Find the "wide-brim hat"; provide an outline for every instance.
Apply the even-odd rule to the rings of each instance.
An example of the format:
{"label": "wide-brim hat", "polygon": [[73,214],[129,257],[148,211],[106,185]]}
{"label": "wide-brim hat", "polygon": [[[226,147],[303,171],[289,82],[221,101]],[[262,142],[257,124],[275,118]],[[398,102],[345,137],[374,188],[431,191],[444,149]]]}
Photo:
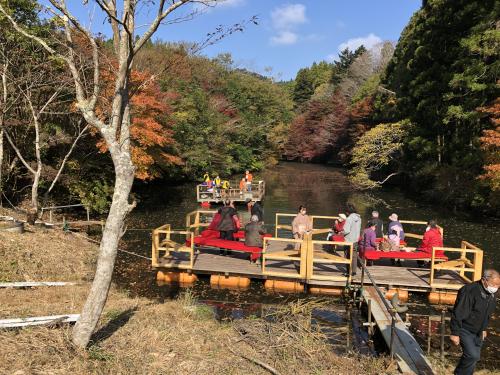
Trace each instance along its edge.
{"label": "wide-brim hat", "polygon": [[392,213],[389,217],[390,220],[393,221],[398,221],[398,215],[396,213]]}
{"label": "wide-brim hat", "polygon": [[338,215],[341,220],[343,221],[347,219],[346,215],[342,213],[341,213]]}

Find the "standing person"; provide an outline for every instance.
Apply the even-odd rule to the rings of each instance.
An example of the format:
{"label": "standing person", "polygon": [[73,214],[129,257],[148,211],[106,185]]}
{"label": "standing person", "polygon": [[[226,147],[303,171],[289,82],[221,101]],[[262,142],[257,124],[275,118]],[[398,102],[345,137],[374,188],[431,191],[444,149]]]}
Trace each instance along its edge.
{"label": "standing person", "polygon": [[[356,275],[358,258],[357,254],[358,248],[358,243],[360,235],[361,227],[361,218],[356,209],[352,203],[346,203],[346,214],[348,215],[342,232],[344,236],[346,242],[350,242],[353,243],[352,264],[350,268],[348,265],[347,273],[351,272],[352,276]],[[345,252],[345,256],[348,257],[348,247],[346,247]]]}
{"label": "standing person", "polygon": [[246,194],[246,181],[244,176],[240,181],[239,183],[240,195],[240,196],[244,194],[245,192]]}
{"label": "standing person", "polygon": [[[306,206],[300,205],[297,215],[292,222],[292,230],[294,239],[302,240],[304,237],[304,235],[312,230],[312,221],[307,214]],[[296,243],[295,248],[296,250],[300,249],[300,244]]]}
{"label": "standing person", "polygon": [[219,175],[217,175],[214,180],[214,186],[217,198],[218,197],[220,197],[221,190],[221,186],[222,182],[221,179]]}
{"label": "standing person", "polygon": [[210,176],[208,172],[205,172],[203,176],[203,183],[207,184],[210,179]]}
{"label": "standing person", "polygon": [[253,191],[251,186],[253,179],[253,177],[249,170],[246,170],[245,174],[245,178],[247,190],[249,192]]}
{"label": "standing person", "polygon": [[383,222],[379,217],[379,212],[377,211],[372,211],[372,216],[370,220],[373,224],[374,222],[376,226],[376,230],[375,230],[377,239],[378,238],[383,238]]}
{"label": "standing person", "polygon": [[259,219],[256,215],[252,215],[249,223],[245,227],[245,246],[262,247],[263,243],[262,235],[265,234],[265,230],[263,226],[259,221]]}
{"label": "standing person", "polygon": [[488,269],[484,271],[482,280],[467,284],[459,290],[453,310],[450,324],[451,332],[450,339],[454,345],[461,345],[463,353],[454,372],[455,375],[472,375],[476,365],[480,358],[481,347],[487,334],[486,331],[490,317],[495,310],[496,300],[495,295],[500,285],[500,275],[496,270]]}
{"label": "standing person", "polygon": [[228,192],[230,188],[230,184],[228,180],[224,180],[221,185],[222,189],[223,197],[228,197]]}
{"label": "standing person", "polygon": [[221,218],[217,228],[220,232],[220,238],[226,240],[234,240],[233,234],[236,229],[235,220],[234,215],[237,219],[237,212],[235,208],[231,207],[231,203],[229,200],[225,200],[224,205],[219,211]]}

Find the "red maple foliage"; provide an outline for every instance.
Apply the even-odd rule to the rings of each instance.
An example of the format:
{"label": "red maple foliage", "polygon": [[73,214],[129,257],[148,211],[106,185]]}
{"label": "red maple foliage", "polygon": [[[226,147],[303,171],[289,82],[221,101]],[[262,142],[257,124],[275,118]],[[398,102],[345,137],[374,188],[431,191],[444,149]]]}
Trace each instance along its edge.
{"label": "red maple foliage", "polygon": [[308,102],[304,112],[295,118],[290,127],[289,141],[285,147],[285,155],[289,160],[314,161],[330,157],[332,152],[336,152],[345,134],[348,117],[347,110],[345,103],[339,96],[334,96],[326,100],[312,100]]}
{"label": "red maple foliage", "polygon": [[485,153],[485,159],[486,163],[483,168],[485,172],[479,177],[489,182],[493,190],[500,190],[500,98],[498,98],[488,106],[477,109],[488,116],[491,122],[495,127],[494,129],[484,130],[483,135],[480,139],[482,144],[482,148]]}
{"label": "red maple foliage", "polygon": [[[153,79],[152,75],[145,72],[131,71],[131,116],[132,122],[130,128],[132,161],[136,167],[136,178],[143,180],[150,180],[160,176],[161,172],[157,165],[181,165],[183,161],[179,157],[165,151],[166,146],[174,146],[173,135],[169,118],[171,111],[168,101],[174,94],[162,92],[157,82]],[[102,69],[102,77],[103,87],[98,109],[98,114],[104,121],[109,114],[104,110],[111,107],[113,74],[112,63],[109,69]],[[107,152],[105,141],[101,138],[96,142],[100,152]]]}

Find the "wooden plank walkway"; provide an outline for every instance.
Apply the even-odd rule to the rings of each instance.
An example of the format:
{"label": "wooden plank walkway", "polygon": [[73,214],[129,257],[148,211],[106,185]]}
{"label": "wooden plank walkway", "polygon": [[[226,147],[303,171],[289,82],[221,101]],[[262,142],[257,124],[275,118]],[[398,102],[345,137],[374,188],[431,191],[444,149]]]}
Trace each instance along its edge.
{"label": "wooden plank walkway", "polygon": [[[426,375],[433,375],[434,372],[429,361],[426,357],[419,345],[401,318],[396,313],[395,333],[393,343],[393,352],[399,368],[402,373],[412,373]],[[373,286],[369,286],[362,289],[362,294],[365,301],[371,300],[371,313],[382,335],[388,346],[390,346],[391,338],[391,323],[392,321],[391,314],[387,309],[379,294]]]}
{"label": "wooden plank walkway", "polygon": [[[266,278],[262,273],[262,269],[259,264],[249,262],[249,254],[233,252],[230,256],[219,256],[217,250],[203,250],[199,253],[194,255],[194,265],[192,271],[196,273],[236,275],[245,276],[251,278]],[[432,291],[429,282],[429,269],[416,267],[416,262],[407,262],[406,266],[375,265],[367,268],[379,286],[389,288],[402,288],[410,291],[423,292]],[[267,261],[266,266],[267,270],[290,273],[291,278],[297,277],[299,271],[297,262],[285,261]],[[324,265],[318,264],[315,268],[314,274],[321,276],[341,276],[346,270],[343,265]],[[442,273],[436,280],[444,284],[449,283],[465,283],[457,273],[447,271]],[[172,261],[173,266],[168,268],[181,268],[189,265],[188,254],[178,253]],[[345,287],[345,282],[318,280],[312,278],[308,283],[312,285]],[[358,273],[352,280],[352,284],[361,285],[361,272],[358,268]],[[166,259],[160,258],[159,265],[168,264]],[[369,280],[365,277],[364,284],[370,284]]]}

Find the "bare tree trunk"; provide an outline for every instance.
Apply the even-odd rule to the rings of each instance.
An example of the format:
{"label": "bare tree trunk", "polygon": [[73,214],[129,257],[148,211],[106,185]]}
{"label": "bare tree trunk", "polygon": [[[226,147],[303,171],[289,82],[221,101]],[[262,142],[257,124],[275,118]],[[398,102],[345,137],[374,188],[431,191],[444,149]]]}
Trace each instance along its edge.
{"label": "bare tree trunk", "polygon": [[134,168],[128,154],[123,153],[119,160],[119,164],[115,164],[116,172],[113,198],[109,213],[106,222],[101,242],[95,277],[89,294],[80,316],[73,330],[72,338],[75,345],[83,348],[86,347],[97,324],[107,299],[112,277],[119,241],[122,235],[124,221],[131,208],[128,200],[134,178]]}

